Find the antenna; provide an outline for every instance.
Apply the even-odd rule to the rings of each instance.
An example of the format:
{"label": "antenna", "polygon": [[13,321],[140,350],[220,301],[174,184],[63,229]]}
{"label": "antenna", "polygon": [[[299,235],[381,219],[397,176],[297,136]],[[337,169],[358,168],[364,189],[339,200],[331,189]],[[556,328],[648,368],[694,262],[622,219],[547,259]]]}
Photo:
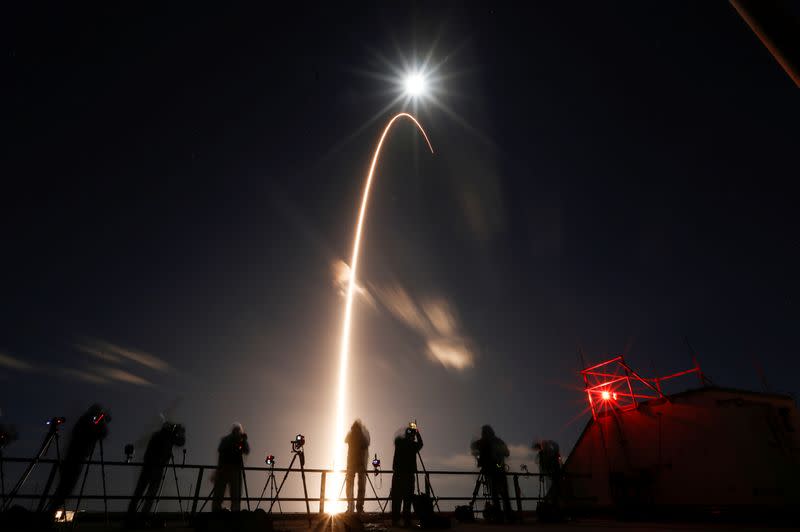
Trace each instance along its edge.
{"label": "antenna", "polygon": [[770,393],[770,389],[762,366],[759,360],[756,355],[752,354],[751,353],[750,357],[753,364],[759,377],[762,386],[762,390],[766,393]]}
{"label": "antenna", "polygon": [[689,341],[688,337],[685,336],[684,339],[692,359],[702,386],[707,386],[713,384],[711,380],[703,373],[701,369],[697,358],[696,353]]}

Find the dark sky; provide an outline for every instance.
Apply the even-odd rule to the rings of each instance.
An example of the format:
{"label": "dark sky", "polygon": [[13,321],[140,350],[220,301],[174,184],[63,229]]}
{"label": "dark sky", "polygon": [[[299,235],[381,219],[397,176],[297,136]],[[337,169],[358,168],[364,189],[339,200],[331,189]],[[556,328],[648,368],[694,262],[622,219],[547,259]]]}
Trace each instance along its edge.
{"label": "dark sky", "polygon": [[[799,250],[795,179],[800,115],[792,82],[726,1],[651,3],[535,3],[527,7],[449,7],[407,3],[249,8],[143,5],[79,8],[72,4],[11,15],[4,30],[5,134],[1,206],[0,422],[17,424],[22,438],[8,454],[32,454],[49,415],[76,416],[96,399],[114,415],[107,454],[119,459],[123,444],[147,434],[161,411],[188,426],[190,462],[212,462],[218,438],[237,420],[249,431],[257,465],[268,450],[288,462],[288,441],[297,431],[306,434],[309,466],[330,466],[335,380],[343,301],[334,282],[333,265],[348,258],[362,180],[383,122],[402,109],[392,71],[430,56],[437,101],[422,102],[417,112],[437,151],[432,158],[410,124],[399,123],[386,145],[369,211],[360,276],[365,292],[356,303],[349,417],[361,416],[372,432],[374,450],[390,461],[393,431],[415,417],[425,434],[428,466],[472,468],[464,453],[482,423],[492,423],[521,461],[533,437],[553,437],[568,451],[586,420],[576,352],[580,344],[591,362],[625,350],[631,364],[648,374],[683,370],[692,364],[683,338],[688,335],[706,372],[720,385],[760,390],[759,365],[773,391],[796,393]],[[439,363],[430,342],[441,342],[472,365],[459,369]]]}

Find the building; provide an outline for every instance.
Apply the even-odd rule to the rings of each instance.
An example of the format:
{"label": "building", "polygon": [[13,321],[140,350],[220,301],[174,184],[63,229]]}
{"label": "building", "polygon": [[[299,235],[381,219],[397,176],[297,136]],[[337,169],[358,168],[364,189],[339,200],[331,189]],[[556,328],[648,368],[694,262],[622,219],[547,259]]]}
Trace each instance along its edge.
{"label": "building", "polygon": [[[759,514],[781,512],[800,509],[800,419],[795,401],[790,396],[722,388],[711,385],[698,368],[659,379],[644,379],[625,363],[621,356],[583,371],[587,395],[593,415],[564,465],[566,502],[573,511],[609,511],[638,514]],[[662,394],[662,381],[695,372],[705,386],[670,395]]]}

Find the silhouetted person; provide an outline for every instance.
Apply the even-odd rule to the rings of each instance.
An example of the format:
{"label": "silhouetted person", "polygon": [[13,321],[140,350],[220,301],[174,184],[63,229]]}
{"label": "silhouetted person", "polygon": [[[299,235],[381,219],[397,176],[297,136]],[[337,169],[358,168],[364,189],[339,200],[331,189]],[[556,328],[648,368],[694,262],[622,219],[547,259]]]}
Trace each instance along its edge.
{"label": "silhouetted person", "polygon": [[539,472],[546,477],[539,478],[549,478],[550,482],[550,486],[545,492],[545,500],[552,503],[557,503],[559,498],[561,483],[561,459],[559,447],[556,442],[549,440],[535,441],[532,447],[537,454],[536,459],[539,468]]}
{"label": "silhouetted person", "polygon": [[136,512],[138,504],[143,494],[147,490],[145,501],[142,507],[142,514],[149,514],[155,499],[158,495],[165,469],[172,455],[172,446],[185,446],[185,430],[182,425],[165,422],[160,430],[153,433],[148,443],[143,459],[143,466],[136,486],[128,508],[128,517],[132,518]]}
{"label": "silhouetted person", "polygon": [[509,521],[513,520],[513,511],[510,504],[508,488],[506,477],[505,459],[509,456],[509,451],[505,442],[496,436],[491,426],[485,424],[481,429],[481,438],[471,443],[471,453],[476,457],[479,468],[489,486],[494,508],[500,510],[500,499],[502,499],[504,513]]}
{"label": "silhouetted person", "polygon": [[77,421],[71,432],[71,436],[67,451],[61,464],[59,483],[50,502],[48,510],[52,513],[59,509],[63,509],[66,499],[71,495],[83,469],[84,462],[88,460],[98,442],[107,436],[110,417],[99,404],[93,404]]}
{"label": "silhouetted person", "polygon": [[370,444],[370,434],[358,418],[352,425],[345,439],[348,446],[346,479],[346,496],[348,500],[347,509],[348,513],[352,512],[354,502],[353,498],[355,478],[356,474],[358,475],[358,496],[356,504],[356,510],[359,514],[363,512],[364,501],[366,488],[366,478],[367,464],[369,457],[368,449]]}
{"label": "silhouetted person", "polygon": [[417,470],[416,456],[423,446],[423,442],[420,433],[415,427],[409,426],[402,436],[395,437],[395,447],[392,467],[393,471],[391,491],[392,507],[392,523],[395,527],[398,524],[402,506],[403,523],[406,527],[411,525],[411,507],[414,490],[414,481]]}
{"label": "silhouetted person", "polygon": [[241,424],[235,423],[232,428],[231,433],[221,439],[218,449],[218,466],[215,477],[212,511],[221,511],[226,486],[229,486],[231,501],[231,511],[235,512],[240,510],[243,463],[243,455],[249,454],[250,450],[246,435]]}

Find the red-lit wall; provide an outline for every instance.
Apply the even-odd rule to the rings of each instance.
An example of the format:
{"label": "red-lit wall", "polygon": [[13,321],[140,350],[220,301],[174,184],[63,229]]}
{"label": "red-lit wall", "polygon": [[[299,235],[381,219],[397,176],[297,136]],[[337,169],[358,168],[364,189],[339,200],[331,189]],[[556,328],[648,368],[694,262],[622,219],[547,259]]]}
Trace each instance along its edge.
{"label": "red-lit wall", "polygon": [[605,508],[628,506],[694,506],[698,507],[731,506],[782,506],[800,504],[800,418],[794,401],[790,397],[714,388],[704,388],[670,396],[671,402],[661,399],[642,404],[638,409],[601,416],[590,422],[570,455],[564,469],[568,479],[565,486],[574,507]]}

